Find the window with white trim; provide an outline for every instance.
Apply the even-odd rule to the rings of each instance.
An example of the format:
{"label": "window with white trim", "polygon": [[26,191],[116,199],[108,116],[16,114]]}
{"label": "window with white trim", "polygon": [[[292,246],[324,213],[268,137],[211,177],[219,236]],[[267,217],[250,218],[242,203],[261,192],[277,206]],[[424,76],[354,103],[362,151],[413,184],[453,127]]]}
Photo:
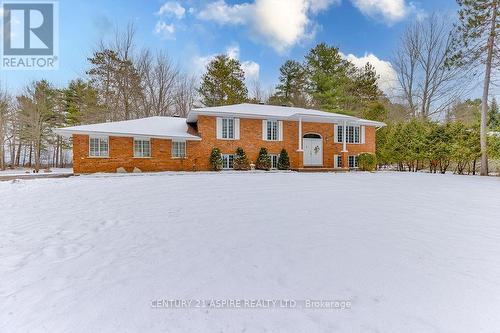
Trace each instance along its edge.
{"label": "window with white trim", "polygon": [[151,152],[150,139],[140,138],[134,138],[134,157],[151,157]]}
{"label": "window with white trim", "polygon": [[337,162],[336,167],[338,168],[342,168],[342,156],[340,155],[336,155]]}
{"label": "window with white trim", "polygon": [[222,118],[222,124],[221,122],[222,128],[221,127],[222,138],[225,139],[235,139],[235,132],[234,130],[235,126],[234,122],[236,121],[232,118]]}
{"label": "window with white trim", "polygon": [[349,168],[357,168],[358,166],[358,156],[356,155],[349,155],[348,158]]}
{"label": "window with white trim", "polygon": [[[361,130],[360,126],[346,126],[346,142],[349,143],[359,143],[361,142],[360,137]],[[343,142],[343,126],[339,125],[338,124],[337,137],[337,141],[339,142]]]}
{"label": "window with white trim", "polygon": [[270,156],[271,160],[271,169],[277,169],[278,167],[278,163],[279,155],[275,154],[271,154]]}
{"label": "window with white trim", "polygon": [[185,158],[186,156],[186,142],[184,141],[172,141],[172,157],[175,158]]}
{"label": "window with white trim", "polygon": [[266,129],[266,139],[270,141],[278,141],[280,137],[279,132],[279,122],[276,120],[267,120]]}
{"label": "window with white trim", "polygon": [[222,154],[223,169],[233,169],[234,161],[234,155],[232,154]]}
{"label": "window with white trim", "polygon": [[89,156],[94,157],[108,157],[109,155],[109,141],[108,137],[90,137],[89,140]]}

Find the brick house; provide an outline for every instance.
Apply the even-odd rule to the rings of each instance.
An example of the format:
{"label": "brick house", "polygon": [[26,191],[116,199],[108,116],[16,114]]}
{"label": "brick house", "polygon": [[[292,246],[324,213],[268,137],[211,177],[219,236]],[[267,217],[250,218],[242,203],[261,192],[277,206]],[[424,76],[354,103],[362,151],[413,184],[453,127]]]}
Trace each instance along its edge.
{"label": "brick house", "polygon": [[337,169],[357,168],[357,154],[364,152],[375,153],[375,134],[377,129],[386,125],[382,123],[344,115],[300,108],[257,104],[240,104],[227,106],[200,108],[191,110],[186,118],[170,117],[154,117],[124,121],[60,128],[55,131],[59,134],[73,138],[73,168],[75,173],[114,172],[121,166],[130,172],[135,168],[146,171],[210,170],[209,157],[213,147],[218,147],[223,155],[224,169],[231,169],[236,147],[243,147],[251,163],[255,161],[261,147],[266,147],[272,158],[273,167],[276,167],[278,155],[283,147],[288,152],[292,169],[314,168]]}

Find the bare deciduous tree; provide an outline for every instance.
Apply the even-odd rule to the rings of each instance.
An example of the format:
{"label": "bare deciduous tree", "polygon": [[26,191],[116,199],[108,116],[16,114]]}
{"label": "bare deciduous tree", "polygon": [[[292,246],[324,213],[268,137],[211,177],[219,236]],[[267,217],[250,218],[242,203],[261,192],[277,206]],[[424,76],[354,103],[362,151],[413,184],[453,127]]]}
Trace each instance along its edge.
{"label": "bare deciduous tree", "polygon": [[8,125],[10,118],[10,98],[6,91],[4,91],[0,86],[0,170],[4,170],[6,166],[5,157],[5,145],[8,133]]}
{"label": "bare deciduous tree", "polygon": [[193,107],[197,96],[196,83],[196,78],[193,76],[185,74],[178,75],[178,78],[174,97],[175,107],[175,115],[181,117],[186,117],[188,113]]}
{"label": "bare deciduous tree", "polygon": [[436,14],[431,14],[428,18],[415,22],[408,27],[401,38],[400,46],[395,55],[394,64],[401,90],[400,96],[413,115],[428,118],[443,111],[452,104],[456,97],[464,92],[464,86],[462,80],[464,76],[463,71],[446,67],[445,64],[451,43],[449,24],[441,17]]}

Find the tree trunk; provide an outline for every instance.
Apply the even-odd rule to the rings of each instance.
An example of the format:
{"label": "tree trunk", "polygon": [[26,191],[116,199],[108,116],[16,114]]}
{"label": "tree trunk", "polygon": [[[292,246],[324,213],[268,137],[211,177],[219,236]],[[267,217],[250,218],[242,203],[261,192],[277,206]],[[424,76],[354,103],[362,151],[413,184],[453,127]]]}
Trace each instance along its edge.
{"label": "tree trunk", "polygon": [[17,154],[15,156],[15,166],[18,167],[20,166],[20,159],[22,144],[20,140],[17,150]]}
{"label": "tree trunk", "polygon": [[481,163],[480,176],[488,176],[488,167],[487,144],[487,125],[488,103],[489,88],[491,76],[491,71],[496,27],[497,9],[497,1],[493,1],[492,11],[491,26],[487,46],[487,54],[485,74],[483,89],[481,116],[480,135],[481,157]]}
{"label": "tree trunk", "polygon": [[29,158],[28,163],[30,168],[32,165],[32,161],[33,147],[33,143],[30,143],[29,156]]}

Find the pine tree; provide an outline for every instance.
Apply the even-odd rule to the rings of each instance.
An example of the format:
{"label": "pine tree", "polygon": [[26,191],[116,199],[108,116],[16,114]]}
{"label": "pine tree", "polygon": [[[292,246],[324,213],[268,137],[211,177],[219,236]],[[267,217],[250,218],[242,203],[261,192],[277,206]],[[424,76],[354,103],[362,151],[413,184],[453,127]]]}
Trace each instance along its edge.
{"label": "pine tree", "polygon": [[256,169],[265,170],[270,170],[271,168],[271,158],[266,148],[261,148],[256,162]]}
{"label": "pine tree", "polygon": [[289,156],[286,150],[284,149],[282,149],[278,158],[278,163],[277,168],[280,170],[288,170],[290,169],[290,165]]}
{"label": "pine tree", "polygon": [[228,105],[242,103],[248,100],[248,91],[244,81],[244,72],[239,61],[235,59],[230,58],[226,55],[218,55],[208,64],[206,73],[203,76],[199,91],[201,95],[203,104],[207,106],[215,106]]}
{"label": "pine tree", "polygon": [[453,39],[451,55],[447,62],[448,65],[461,66],[484,64],[485,73],[484,77],[481,113],[480,138],[481,156],[481,175],[485,176],[488,175],[487,139],[487,119],[488,107],[487,103],[489,93],[492,67],[497,61],[500,55],[500,51],[496,44],[496,38],[500,30],[500,24],[498,24],[498,17],[500,13],[499,0],[456,0],[460,7],[459,12],[459,24],[457,25],[456,34]]}
{"label": "pine tree", "polygon": [[233,166],[234,170],[249,170],[250,168],[250,164],[245,152],[244,151],[241,147],[236,148],[236,153],[234,158],[234,162]]}
{"label": "pine tree", "polygon": [[283,104],[298,107],[308,107],[307,86],[307,75],[303,66],[298,62],[294,60],[287,60],[280,68],[280,74],[279,78],[280,84],[276,86],[276,91],[275,95],[271,97],[271,102],[274,104]]}
{"label": "pine tree", "polygon": [[317,107],[332,112],[345,112],[344,108],[349,101],[348,91],[349,87],[352,82],[349,76],[354,70],[354,66],[348,61],[344,59],[340,53],[338,48],[328,46],[324,43],[321,43],[309,51],[305,58],[305,65],[309,81],[309,90]]}
{"label": "pine tree", "polygon": [[213,171],[218,171],[222,170],[223,166],[222,156],[220,150],[216,147],[214,147],[211,152],[211,154],[209,158],[209,162]]}
{"label": "pine tree", "polygon": [[494,130],[499,130],[500,128],[500,115],[499,108],[497,102],[495,98],[493,98],[488,113],[488,125],[489,129]]}

